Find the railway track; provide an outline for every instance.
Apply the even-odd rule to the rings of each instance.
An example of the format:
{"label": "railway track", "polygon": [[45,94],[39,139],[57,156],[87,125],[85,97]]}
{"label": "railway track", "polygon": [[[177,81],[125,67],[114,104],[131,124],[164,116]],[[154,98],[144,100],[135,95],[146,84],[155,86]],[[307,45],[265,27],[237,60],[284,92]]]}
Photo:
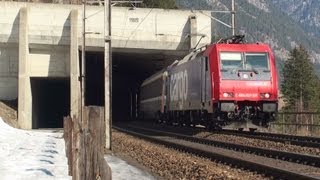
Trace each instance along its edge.
{"label": "railway track", "polygon": [[[222,129],[224,130],[215,131],[211,131],[211,133],[217,134],[221,134],[238,136],[248,138],[258,139],[263,140],[277,142],[304,147],[316,148],[320,148],[320,137],[297,136],[293,135],[281,134],[270,133],[260,132],[256,132],[242,131],[234,130]],[[201,127],[185,127],[191,129],[196,133],[203,132],[205,128]]]}
{"label": "railway track", "polygon": [[320,157],[303,155],[292,153],[271,150],[234,144],[226,143],[205,139],[173,133],[166,132],[131,126],[122,126],[120,127],[113,126],[114,129],[158,143],[184,151],[209,158],[225,162],[235,166],[239,166],[271,176],[279,178],[292,178],[315,179],[320,179]]}
{"label": "railway track", "polygon": [[299,136],[283,134],[268,133],[260,132],[239,131],[235,130],[226,130],[216,131],[213,133],[219,133],[223,134],[239,136],[258,139],[271,141],[280,142],[288,144],[301,146],[306,147],[320,148],[320,138],[314,137],[303,136]]}

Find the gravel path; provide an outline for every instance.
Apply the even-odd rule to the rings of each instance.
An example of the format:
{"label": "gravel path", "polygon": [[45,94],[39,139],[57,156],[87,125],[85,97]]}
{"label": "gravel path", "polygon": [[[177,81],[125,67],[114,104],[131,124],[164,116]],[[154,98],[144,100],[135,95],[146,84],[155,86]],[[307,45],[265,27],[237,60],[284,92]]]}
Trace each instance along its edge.
{"label": "gravel path", "polygon": [[150,168],[153,173],[157,174],[165,179],[243,179],[245,176],[245,179],[268,179],[257,174],[239,169],[232,168],[229,166],[210,161],[210,160],[184,153],[171,149],[165,147],[161,145],[156,145],[140,139],[117,131],[113,131],[112,142],[113,140],[113,150],[114,152],[126,154],[148,168]]}

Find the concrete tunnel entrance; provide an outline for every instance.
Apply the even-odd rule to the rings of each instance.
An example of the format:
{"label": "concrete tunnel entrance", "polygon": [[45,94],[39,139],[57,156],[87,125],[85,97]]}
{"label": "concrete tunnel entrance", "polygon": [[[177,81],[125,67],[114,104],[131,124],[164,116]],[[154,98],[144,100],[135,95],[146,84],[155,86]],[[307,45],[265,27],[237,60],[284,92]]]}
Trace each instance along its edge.
{"label": "concrete tunnel entrance", "polygon": [[[137,67],[142,66],[131,60],[133,56],[124,56],[123,54],[113,53],[112,82],[112,98],[111,103],[112,119],[116,121],[120,120],[127,119],[132,116],[134,116],[136,107],[135,102],[134,92],[139,83],[138,83],[141,78],[141,70]],[[104,52],[95,52],[91,51],[86,53],[86,62],[85,66],[86,70],[85,93],[85,106],[104,106],[105,102],[104,101]]]}
{"label": "concrete tunnel entrance", "polygon": [[[153,54],[147,55],[145,54],[113,52],[112,83],[112,117],[113,121],[125,121],[134,119],[137,117],[138,111],[139,88],[143,80],[149,76],[170,64],[174,60],[164,56],[156,56]],[[70,78],[44,77],[31,77],[32,109],[32,129],[43,128],[63,128],[63,117],[69,115],[70,111]],[[86,52],[86,77],[85,106],[104,106],[104,52]]]}
{"label": "concrete tunnel entrance", "polygon": [[[63,117],[70,115],[70,78],[46,77],[31,77],[30,80],[31,85],[32,103],[32,129],[45,128],[63,128]],[[86,78],[85,105],[88,106],[92,105],[95,106],[104,106],[104,54],[101,52],[86,52]]]}
{"label": "concrete tunnel entrance", "polygon": [[[139,88],[143,80],[158,71],[170,64],[175,58],[168,56],[151,53],[140,54],[136,52],[127,53],[121,52],[113,52],[112,55],[112,93],[111,108],[113,121],[125,121],[135,119],[137,116],[139,107],[137,102],[139,98]],[[88,106],[92,105],[97,106],[104,106],[104,52],[95,52],[91,51],[86,53],[86,76],[85,105]]]}
{"label": "concrete tunnel entrance", "polygon": [[146,54],[147,53],[141,54],[132,52],[130,53],[117,52],[113,52],[112,85],[112,121],[128,121],[137,118],[139,107],[138,100],[139,102],[139,88],[143,80],[145,79],[154,73],[162,69],[171,63],[175,59],[161,54],[150,53]]}
{"label": "concrete tunnel entrance", "polygon": [[70,82],[69,78],[31,78],[32,107],[32,129],[43,128],[63,128],[63,117],[69,115],[70,103]]}

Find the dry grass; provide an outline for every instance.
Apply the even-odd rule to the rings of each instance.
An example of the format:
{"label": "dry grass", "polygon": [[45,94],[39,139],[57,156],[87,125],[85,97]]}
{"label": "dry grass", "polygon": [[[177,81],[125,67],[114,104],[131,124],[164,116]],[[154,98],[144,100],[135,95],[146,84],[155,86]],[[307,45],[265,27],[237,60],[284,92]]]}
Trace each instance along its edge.
{"label": "dry grass", "polygon": [[17,102],[16,100],[10,101],[2,101],[4,100],[0,101],[0,117],[8,124],[13,127],[18,128],[17,111]]}

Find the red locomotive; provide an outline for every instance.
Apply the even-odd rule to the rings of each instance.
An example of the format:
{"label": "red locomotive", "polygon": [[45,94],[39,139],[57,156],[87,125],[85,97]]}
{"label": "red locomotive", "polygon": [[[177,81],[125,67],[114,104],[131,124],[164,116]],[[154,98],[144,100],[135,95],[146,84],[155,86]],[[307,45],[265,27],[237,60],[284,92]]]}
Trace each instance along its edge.
{"label": "red locomotive", "polygon": [[168,67],[150,77],[143,82],[141,86],[140,99],[140,115],[142,118],[153,119],[169,123],[178,123],[188,125],[195,125],[200,124],[209,127],[222,127],[227,125],[242,124],[248,125],[248,122],[260,126],[267,126],[269,122],[273,120],[278,107],[278,80],[274,57],[272,52],[268,45],[259,43],[253,44],[249,44],[243,43],[243,36],[236,36],[231,39],[225,40],[216,44],[212,44],[194,51],[179,61],[176,61]]}

